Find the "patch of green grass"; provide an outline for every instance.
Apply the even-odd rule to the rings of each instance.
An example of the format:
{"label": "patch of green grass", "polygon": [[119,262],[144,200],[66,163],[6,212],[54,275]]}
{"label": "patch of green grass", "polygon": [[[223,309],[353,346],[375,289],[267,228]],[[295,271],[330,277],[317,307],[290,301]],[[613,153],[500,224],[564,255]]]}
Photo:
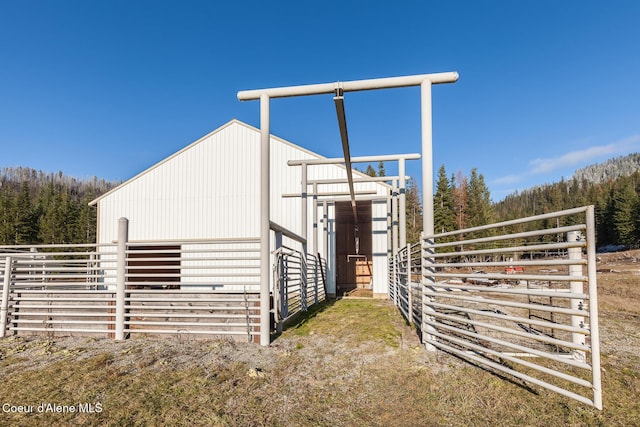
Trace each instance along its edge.
{"label": "patch of green grass", "polygon": [[294,335],[307,336],[315,334],[339,337],[352,343],[358,344],[367,341],[377,341],[391,347],[397,348],[400,344],[402,333],[399,327],[397,311],[386,301],[373,299],[341,299],[332,304],[329,310],[318,310],[291,327],[287,331]]}

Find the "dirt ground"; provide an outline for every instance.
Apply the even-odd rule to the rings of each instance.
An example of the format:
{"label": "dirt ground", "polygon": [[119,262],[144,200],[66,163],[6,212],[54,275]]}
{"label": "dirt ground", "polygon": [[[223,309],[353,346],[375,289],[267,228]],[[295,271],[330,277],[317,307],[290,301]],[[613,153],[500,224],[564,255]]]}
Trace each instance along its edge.
{"label": "dirt ground", "polygon": [[[549,425],[640,426],[640,250],[598,255],[598,287],[603,375],[604,411],[600,411],[540,389],[529,389],[467,364],[442,352],[426,352],[414,331],[387,300],[345,299],[328,304],[290,327],[268,347],[225,340],[137,338],[119,342],[108,339],[77,337],[11,337],[0,340],[0,402],[6,410],[0,411],[0,425],[269,425],[334,426],[375,425],[386,426]],[[40,403],[52,403],[77,409],[75,413],[37,413]],[[100,412],[78,413],[79,405],[100,402]],[[35,407],[31,413],[18,413],[18,406]]]}

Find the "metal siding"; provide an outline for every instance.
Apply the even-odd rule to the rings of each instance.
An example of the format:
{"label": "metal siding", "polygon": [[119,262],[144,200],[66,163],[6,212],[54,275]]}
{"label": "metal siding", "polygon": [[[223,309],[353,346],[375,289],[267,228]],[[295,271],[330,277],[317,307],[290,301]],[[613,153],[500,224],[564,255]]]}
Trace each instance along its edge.
{"label": "metal siding", "polygon": [[129,240],[243,237],[254,237],[259,235],[259,196],[258,177],[259,154],[254,148],[259,142],[259,136],[244,126],[232,124],[219,132],[209,135],[178,155],[156,166],[100,201],[99,206],[101,213],[100,235],[102,241],[111,241],[117,237],[117,218],[128,217],[130,224]]}
{"label": "metal siding", "polygon": [[387,240],[387,206],[386,201],[376,202],[372,203],[372,234],[373,270],[374,274],[373,281],[373,294],[388,294],[388,281]]}
{"label": "metal siding", "polygon": [[[200,238],[259,237],[259,153],[260,135],[258,130],[235,120],[188,146],[99,199],[98,204],[100,243],[116,241],[118,218],[125,217],[129,219],[129,240],[196,239]],[[271,220],[294,232],[301,235],[301,198],[282,198],[285,193],[301,193],[301,166],[287,166],[287,161],[322,157],[273,136],[271,142]],[[346,178],[346,168],[336,165],[315,165],[308,168],[308,180]],[[335,246],[333,227],[334,208],[331,203],[329,211],[330,225],[328,263],[328,291],[335,293],[335,283],[332,279],[335,268],[333,257]],[[382,292],[386,287],[386,274],[377,274],[386,270],[386,262],[373,260],[376,273],[374,292]],[[313,248],[313,198],[308,196],[308,249]],[[356,190],[375,190],[379,196],[386,196],[388,190],[386,186],[375,183],[356,184]],[[318,192],[348,191],[348,184],[318,185]],[[386,254],[386,239],[374,234],[373,251]],[[376,206],[374,216],[386,217],[386,203],[380,213]],[[318,218],[322,218],[322,208],[320,204]],[[322,241],[317,246],[322,251]]]}

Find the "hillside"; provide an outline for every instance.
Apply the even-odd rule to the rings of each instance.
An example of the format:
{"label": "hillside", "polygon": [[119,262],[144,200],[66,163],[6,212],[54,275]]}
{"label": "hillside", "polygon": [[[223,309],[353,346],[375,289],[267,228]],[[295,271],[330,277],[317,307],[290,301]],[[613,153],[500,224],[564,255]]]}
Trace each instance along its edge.
{"label": "hillside", "polygon": [[594,205],[596,210],[597,240],[598,247],[612,246],[637,247],[640,243],[640,160],[640,154],[636,153],[616,158],[578,170],[571,179],[535,187],[508,196],[493,206],[498,221],[527,217],[587,205]]}
{"label": "hillside", "polygon": [[610,180],[615,180],[621,177],[626,177],[632,175],[640,170],[640,153],[634,153],[627,155],[613,158],[601,163],[592,165],[579,169],[574,173],[573,178],[580,182],[585,181],[594,184],[604,183]]}

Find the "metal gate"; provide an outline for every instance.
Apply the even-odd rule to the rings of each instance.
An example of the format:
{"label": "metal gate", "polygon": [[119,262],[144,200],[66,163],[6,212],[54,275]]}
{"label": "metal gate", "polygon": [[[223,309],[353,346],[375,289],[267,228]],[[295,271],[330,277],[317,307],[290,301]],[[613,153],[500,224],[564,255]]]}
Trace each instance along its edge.
{"label": "metal gate", "polygon": [[416,324],[428,349],[439,349],[601,409],[602,401],[596,279],[594,206],[579,208],[434,235],[423,235],[421,244],[404,247],[390,263],[390,297],[409,321]]}

